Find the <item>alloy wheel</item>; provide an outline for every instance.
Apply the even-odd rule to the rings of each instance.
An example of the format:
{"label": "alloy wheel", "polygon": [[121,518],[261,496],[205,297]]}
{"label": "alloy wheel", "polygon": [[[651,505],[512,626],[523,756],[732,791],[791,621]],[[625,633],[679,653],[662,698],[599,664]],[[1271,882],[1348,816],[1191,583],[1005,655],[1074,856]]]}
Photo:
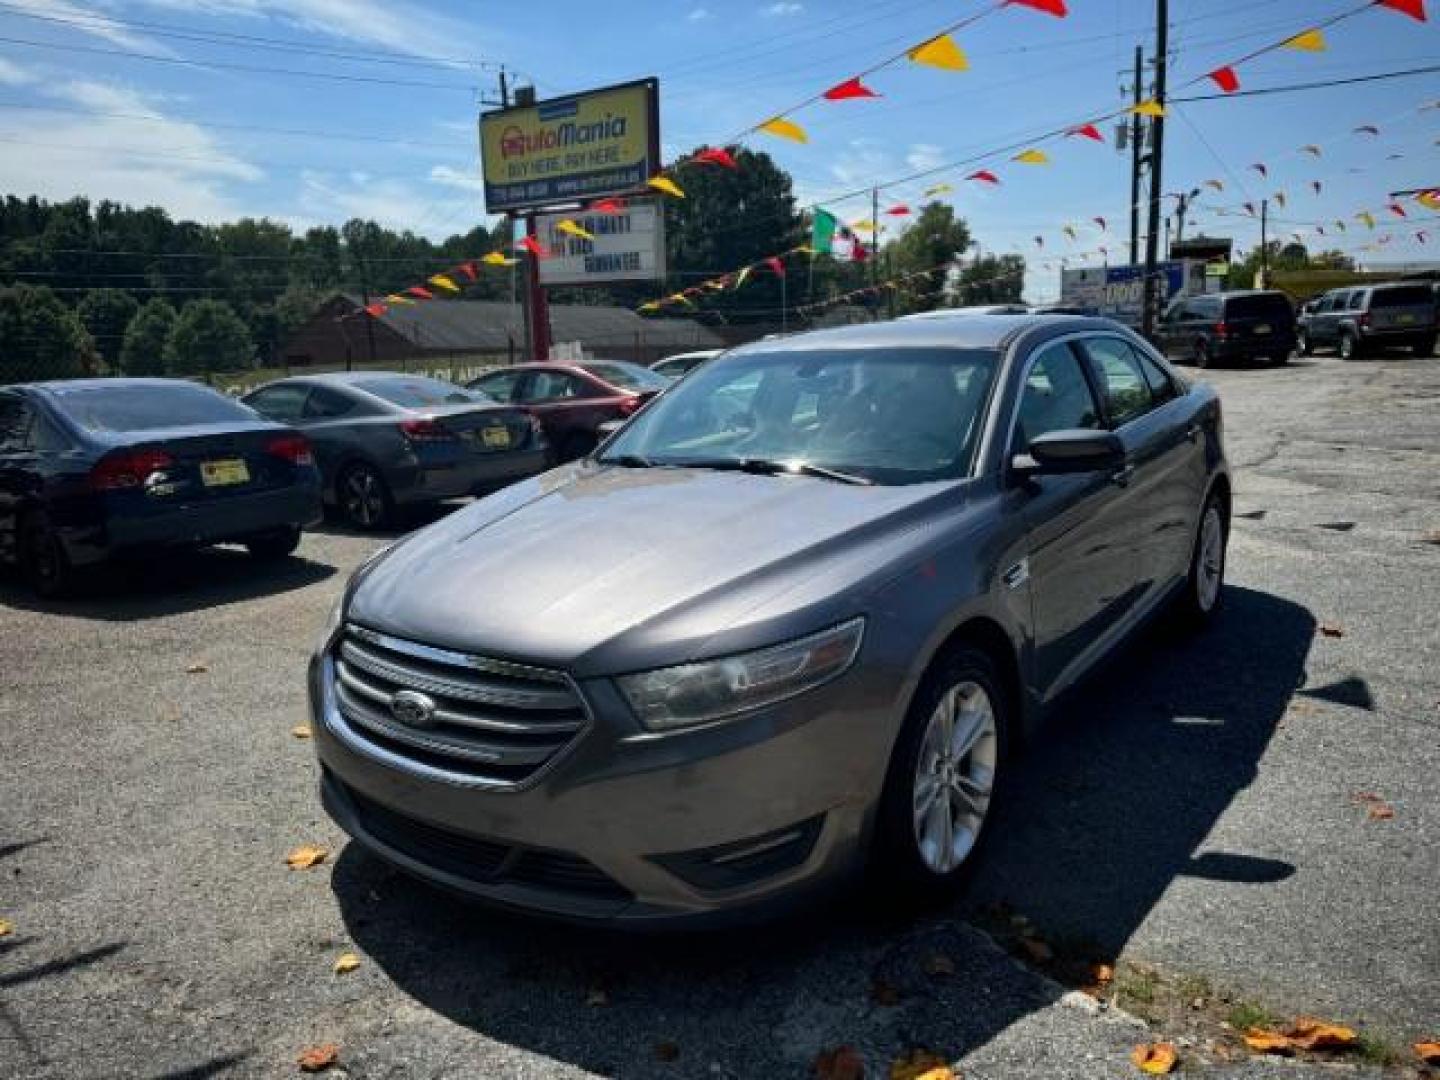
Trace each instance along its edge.
{"label": "alloy wheel", "polygon": [[921,860],[930,871],[938,875],[949,874],[962,864],[975,846],[989,810],[999,752],[999,739],[994,707],[987,691],[977,681],[961,680],[942,695],[928,721],[916,762],[912,803],[914,834]]}
{"label": "alloy wheel", "polygon": [[342,486],[342,502],[347,516],[353,522],[366,528],[376,527],[385,517],[385,496],[381,479],[368,466],[357,466],[346,472]]}
{"label": "alloy wheel", "polygon": [[1210,612],[1218,599],[1222,583],[1224,564],[1224,528],[1219,509],[1211,505],[1206,511],[1202,524],[1196,566],[1196,601],[1203,612]]}

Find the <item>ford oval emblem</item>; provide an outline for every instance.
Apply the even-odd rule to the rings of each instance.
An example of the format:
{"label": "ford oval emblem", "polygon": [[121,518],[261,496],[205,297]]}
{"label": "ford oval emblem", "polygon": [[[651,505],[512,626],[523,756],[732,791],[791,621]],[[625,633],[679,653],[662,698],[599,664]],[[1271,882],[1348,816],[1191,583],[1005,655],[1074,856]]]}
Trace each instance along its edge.
{"label": "ford oval emblem", "polygon": [[409,690],[402,690],[393,695],[389,704],[390,710],[396,721],[408,727],[419,728],[433,727],[436,721],[437,703],[425,694]]}

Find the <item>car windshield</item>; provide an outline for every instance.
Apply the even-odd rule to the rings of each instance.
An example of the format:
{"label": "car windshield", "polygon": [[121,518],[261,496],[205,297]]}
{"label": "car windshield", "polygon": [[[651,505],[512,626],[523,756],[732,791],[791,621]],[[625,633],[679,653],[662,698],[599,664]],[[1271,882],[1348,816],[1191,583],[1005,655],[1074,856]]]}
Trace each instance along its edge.
{"label": "car windshield", "polygon": [[1278,295],[1233,296],[1227,300],[1225,311],[1226,318],[1288,318],[1292,313],[1292,308],[1284,296]]}
{"label": "car windshield", "polygon": [[129,432],[218,423],[251,423],[260,418],[250,409],[208,388],[184,384],[156,384],[71,387],[53,391],[63,412],[86,429],[96,432]]}
{"label": "car windshield", "polygon": [[1402,286],[1389,288],[1378,288],[1374,290],[1371,302],[1371,308],[1383,308],[1425,305],[1434,303],[1434,294],[1429,286]]}
{"label": "car windshield", "polygon": [[611,362],[609,363],[587,363],[582,366],[586,371],[615,387],[639,392],[663,389],[670,385],[671,379],[641,366],[625,362]]}
{"label": "car windshield", "polygon": [[448,382],[427,377],[386,376],[356,380],[352,385],[403,408],[421,409],[450,404],[488,404],[491,400],[478,391],[468,390]]}
{"label": "car windshield", "polygon": [[959,477],[968,471],[999,359],[996,350],[922,349],[810,350],[788,349],[736,353],[706,364],[675,385],[627,425],[606,449],[602,461],[635,466],[688,466],[735,469],[776,464],[816,467],[874,483],[900,484]]}

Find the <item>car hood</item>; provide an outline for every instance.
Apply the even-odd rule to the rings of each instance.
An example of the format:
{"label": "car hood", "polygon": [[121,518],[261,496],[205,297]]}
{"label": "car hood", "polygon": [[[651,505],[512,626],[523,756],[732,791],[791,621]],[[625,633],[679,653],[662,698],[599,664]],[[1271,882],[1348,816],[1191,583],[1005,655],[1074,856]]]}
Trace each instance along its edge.
{"label": "car hood", "polygon": [[786,595],[819,610],[816,618],[853,616],[859,599],[846,594],[846,584],[890,557],[886,543],[914,532],[934,501],[963,502],[962,485],[854,486],[816,478],[672,468],[631,469],[584,464],[565,468],[511,487],[411,536],[375,566],[354,590],[348,615],[352,620],[401,637],[472,652],[564,667],[579,674],[637,668],[730,650],[720,644],[725,632]]}

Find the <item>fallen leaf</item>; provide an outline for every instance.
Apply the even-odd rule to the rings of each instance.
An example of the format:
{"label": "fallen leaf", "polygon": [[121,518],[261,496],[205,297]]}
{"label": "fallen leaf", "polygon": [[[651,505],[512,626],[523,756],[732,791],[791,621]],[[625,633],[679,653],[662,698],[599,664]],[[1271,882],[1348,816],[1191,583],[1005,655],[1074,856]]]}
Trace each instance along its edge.
{"label": "fallen leaf", "polygon": [[1379,802],[1370,804],[1367,811],[1367,815],[1370,820],[1385,820],[1392,819],[1395,815],[1394,808],[1387,803]]}
{"label": "fallen leaf", "polygon": [[1020,938],[1020,947],[1033,962],[1042,964],[1050,962],[1054,957],[1053,949],[1045,942],[1037,938],[1029,937]]}
{"label": "fallen leaf", "polygon": [[1413,1046],[1414,1052],[1424,1064],[1440,1065],[1440,1039],[1416,1042]]}
{"label": "fallen leaf", "polygon": [[209,668],[207,663],[202,661],[198,661],[190,664],[186,667],[186,674],[198,674],[208,672]]}
{"label": "fallen leaf", "polygon": [[1422,538],[1425,543],[1440,546],[1440,529],[1433,529],[1424,534]]}
{"label": "fallen leaf", "polygon": [[286,858],[287,865],[292,869],[300,870],[312,868],[324,862],[329,854],[328,849],[322,846],[311,844],[306,844],[294,849]]}
{"label": "fallen leaf", "polygon": [[928,976],[935,977],[946,977],[953,976],[956,972],[955,962],[948,956],[941,954],[931,954],[924,962],[923,969]]}
{"label": "fallen leaf", "polygon": [[1294,1047],[1290,1039],[1282,1033],[1267,1029],[1256,1027],[1252,1027],[1245,1032],[1244,1041],[1250,1049],[1259,1053],[1270,1053],[1286,1055],[1293,1053]]}
{"label": "fallen leaf", "polygon": [[291,729],[290,734],[297,739],[310,739],[312,736],[312,731],[309,725],[302,724],[296,726]]}
{"label": "fallen leaf", "polygon": [[585,1002],[587,1006],[596,1008],[607,1006],[611,1003],[607,992],[603,988],[595,987],[588,991]]}
{"label": "fallen leaf", "polygon": [[1311,1017],[1299,1017],[1291,1026],[1287,1034],[1293,1044],[1307,1050],[1344,1048],[1353,1045],[1358,1037],[1354,1029],[1334,1024]]}
{"label": "fallen leaf", "polygon": [[337,1062],[339,1054],[339,1045],[334,1043],[326,1043],[304,1049],[297,1057],[297,1063],[302,1071],[311,1073],[325,1071]]}
{"label": "fallen leaf", "polygon": [[12,923],[5,919],[0,919],[0,939],[10,935],[15,931]]}
{"label": "fallen leaf", "polygon": [[1175,1047],[1170,1043],[1138,1044],[1131,1053],[1131,1060],[1140,1070],[1148,1074],[1158,1075],[1167,1074],[1173,1071],[1178,1061],[1178,1057]]}
{"label": "fallen leaf", "polygon": [[657,1060],[664,1062],[672,1062],[678,1059],[680,1055],[680,1049],[677,1044],[671,1041],[663,1041],[656,1044],[654,1048],[654,1053]]}
{"label": "fallen leaf", "polygon": [[1110,983],[1114,977],[1114,970],[1112,965],[1104,963],[1097,963],[1092,965],[1090,973],[1093,981],[1097,984],[1102,985]]}
{"label": "fallen leaf", "polygon": [[886,1007],[892,1007],[899,1004],[901,997],[900,990],[895,985],[880,977],[873,977],[870,990],[871,998],[876,1004]]}
{"label": "fallen leaf", "polygon": [[1322,622],[1319,626],[1320,633],[1324,636],[1332,638],[1340,638],[1344,636],[1344,630],[1338,623],[1330,622]]}
{"label": "fallen leaf", "polygon": [[1371,803],[1383,801],[1379,795],[1372,792],[1363,791],[1353,793],[1351,797],[1354,801],[1362,803]]}
{"label": "fallen leaf", "polygon": [[347,952],[342,954],[336,959],[333,969],[336,974],[345,974],[355,970],[361,965],[360,957],[356,954],[352,952]]}
{"label": "fallen leaf", "polygon": [[927,1050],[916,1050],[892,1063],[889,1072],[889,1080],[958,1080],[958,1076],[944,1059]]}
{"label": "fallen leaf", "polygon": [[813,1070],[816,1080],[863,1080],[865,1073],[864,1060],[855,1049],[847,1044],[836,1048],[822,1052],[815,1060]]}

